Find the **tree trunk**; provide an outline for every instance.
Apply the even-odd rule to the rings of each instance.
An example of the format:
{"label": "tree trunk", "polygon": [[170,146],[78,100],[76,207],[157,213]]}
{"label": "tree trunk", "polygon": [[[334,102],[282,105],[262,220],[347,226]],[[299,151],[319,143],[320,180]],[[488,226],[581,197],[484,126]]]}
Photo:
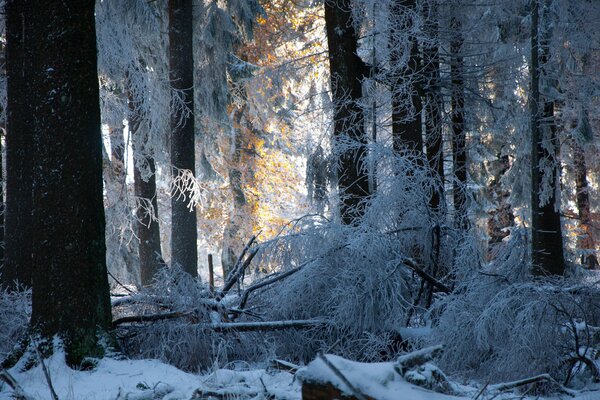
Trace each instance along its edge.
{"label": "tree trunk", "polygon": [[514,226],[514,217],[511,206],[508,202],[511,193],[502,187],[501,180],[510,167],[508,155],[499,155],[497,160],[491,166],[492,179],[488,186],[491,199],[496,205],[495,209],[490,211],[487,226],[489,239],[488,244],[488,258],[492,260],[496,248],[509,234],[506,228]]}
{"label": "tree trunk", "polygon": [[370,195],[367,150],[367,138],[364,125],[364,114],[360,104],[362,96],[362,80],[365,69],[364,63],[357,54],[357,39],[355,30],[352,24],[352,0],[338,0],[336,1],[325,1],[325,18],[329,56],[331,89],[334,106],[334,118],[333,151],[339,158],[337,165],[338,189],[340,200],[339,208],[341,219],[344,224],[355,224],[364,215],[364,200]]}
{"label": "tree trunk", "polygon": [[33,169],[32,162],[33,118],[34,112],[32,99],[35,87],[31,86],[32,72],[32,30],[32,7],[31,2],[11,0],[5,4],[6,30],[7,108],[6,113],[6,202],[4,231],[5,251],[1,278],[4,286],[14,288],[15,282],[27,286],[31,286],[32,262],[32,245],[31,241],[32,229],[31,209],[32,205],[32,179]]}
{"label": "tree trunk", "polygon": [[453,196],[455,216],[454,219],[454,224],[457,229],[466,230],[469,228],[466,199],[467,177],[466,162],[467,164],[467,157],[464,108],[465,103],[464,96],[464,67],[462,53],[463,40],[460,30],[462,25],[460,21],[457,17],[451,17],[451,29],[454,35],[451,42],[450,47],[451,56],[450,65],[451,87],[451,109],[452,135],[453,169],[454,173],[453,186]]}
{"label": "tree trunk", "polygon": [[144,150],[141,144],[140,122],[139,110],[135,110],[136,96],[140,102],[139,95],[128,90],[129,120],[128,119],[130,133],[133,140],[134,170],[134,191],[136,199],[136,232],[139,242],[138,248],[140,272],[140,280],[143,287],[152,284],[155,275],[163,264],[161,247],[156,184],[156,171],[154,157],[148,154],[143,154]]}
{"label": "tree trunk", "polygon": [[577,138],[573,138],[573,145],[574,165],[576,181],[576,201],[578,209],[580,230],[578,237],[578,247],[584,252],[581,258],[581,263],[591,269],[596,269],[598,265],[598,261],[595,254],[591,253],[595,250],[595,243],[590,222],[591,224],[590,204],[589,191],[587,177],[587,169],[584,150],[577,141]]}
{"label": "tree trunk", "polygon": [[[178,92],[183,97],[183,101],[192,112],[186,112],[179,106],[171,110],[171,163],[174,169],[173,176],[177,175],[181,170],[190,170],[195,176],[195,160],[193,82],[192,11],[192,0],[169,0],[168,4],[169,14],[169,76],[172,88]],[[193,276],[197,276],[197,224],[195,211],[189,209],[186,201],[190,196],[180,196],[174,195],[172,199],[171,263],[181,265],[183,269]]]}
{"label": "tree trunk", "polygon": [[[547,40],[543,36],[541,44],[539,38],[539,0],[531,0],[531,57],[529,69],[531,83],[529,104],[531,117],[531,176],[532,180],[531,197],[532,257],[532,272],[536,275],[562,275],[564,271],[564,260],[561,224],[559,211],[560,207],[556,197],[556,191],[559,180],[557,153],[558,149],[558,141],[554,116],[554,105],[552,101],[542,99],[540,93],[540,79],[544,73],[544,68],[549,59]],[[550,168],[545,167],[544,164],[549,164]]]}
{"label": "tree trunk", "polygon": [[73,366],[81,366],[86,356],[102,356],[98,335],[111,327],[111,315],[105,253],[105,224],[103,202],[102,163],[102,146],[96,53],[95,2],[90,0],[66,3],[55,1],[34,2],[32,8],[35,29],[32,36],[34,51],[33,83],[40,91],[33,104],[35,108],[34,142],[33,226],[32,329],[50,342],[57,334],[64,340],[67,362]]}
{"label": "tree trunk", "polygon": [[443,189],[444,176],[443,153],[442,122],[443,98],[442,98],[440,82],[440,70],[439,47],[437,43],[438,31],[437,11],[434,4],[425,6],[425,14],[426,28],[430,42],[423,45],[423,59],[424,63],[423,70],[426,81],[426,86],[424,90],[425,106],[425,139],[426,154],[429,166],[431,170],[439,181],[440,187],[432,193],[429,203],[432,210],[439,212],[442,204],[444,188]]}
{"label": "tree trunk", "polygon": [[[396,151],[409,150],[419,154],[423,153],[422,120],[421,113],[422,109],[419,64],[419,56],[418,43],[416,38],[407,34],[413,28],[412,13],[416,11],[416,0],[392,0],[390,12],[392,20],[391,27],[391,67],[393,71],[391,78],[392,114],[392,124],[393,146]],[[399,66],[402,55],[402,49],[404,40],[408,43],[409,54],[407,66]],[[402,37],[408,35],[407,39]]]}

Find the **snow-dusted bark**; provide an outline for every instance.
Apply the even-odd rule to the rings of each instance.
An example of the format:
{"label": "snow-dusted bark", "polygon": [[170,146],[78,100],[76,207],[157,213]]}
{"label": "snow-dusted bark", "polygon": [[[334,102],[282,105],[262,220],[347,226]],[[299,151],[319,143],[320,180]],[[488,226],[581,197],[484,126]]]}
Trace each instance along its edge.
{"label": "snow-dusted bark", "polygon": [[68,364],[79,366],[87,356],[98,356],[103,353],[98,344],[98,333],[110,329],[111,316],[105,254],[105,225],[103,203],[102,164],[102,145],[100,127],[99,90],[97,72],[94,0],[65,3],[58,1],[48,1],[32,6],[33,21],[35,28],[30,39],[33,46],[33,84],[40,89],[34,100],[34,148],[33,223],[32,328],[47,339],[59,334],[64,340]]}

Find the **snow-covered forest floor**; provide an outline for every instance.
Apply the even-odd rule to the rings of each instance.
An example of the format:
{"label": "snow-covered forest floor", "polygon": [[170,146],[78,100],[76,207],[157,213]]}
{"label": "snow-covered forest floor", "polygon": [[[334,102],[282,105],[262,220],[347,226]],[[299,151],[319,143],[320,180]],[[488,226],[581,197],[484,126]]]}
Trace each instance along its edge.
{"label": "snow-covered forest floor", "polygon": [[[197,374],[188,373],[156,360],[136,360],[104,358],[93,371],[80,371],[69,368],[64,362],[64,354],[58,352],[44,362],[58,400],[78,399],[99,400],[144,400],[161,399],[165,400],[186,399],[301,399],[301,383],[297,376],[316,375],[335,383],[348,394],[352,394],[351,390],[344,386],[322,362],[314,362],[296,374],[271,368],[253,368],[242,363],[232,364],[229,369],[217,369]],[[475,399],[563,399],[592,400],[600,398],[600,385],[577,391],[546,397],[515,391],[499,391],[490,386],[469,386],[451,383],[456,395],[439,394],[409,383],[396,373],[392,362],[368,364],[349,362],[334,356],[326,356],[329,361],[344,372],[344,376],[360,391],[381,400],[409,399],[414,400]],[[54,400],[41,364],[25,372],[10,369],[11,376],[18,382],[26,396],[21,399]],[[15,399],[15,393],[5,384],[0,384],[0,400]]]}

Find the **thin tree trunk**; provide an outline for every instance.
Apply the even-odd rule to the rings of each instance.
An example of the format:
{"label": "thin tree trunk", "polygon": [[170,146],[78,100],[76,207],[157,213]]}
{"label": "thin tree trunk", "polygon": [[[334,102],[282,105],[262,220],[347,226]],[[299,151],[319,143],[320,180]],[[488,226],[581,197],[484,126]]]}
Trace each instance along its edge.
{"label": "thin tree trunk", "polygon": [[30,2],[12,0],[6,2],[5,6],[7,43],[6,48],[7,92],[6,135],[6,202],[4,232],[5,230],[5,253],[1,277],[4,287],[15,288],[15,282],[27,286],[31,286],[32,260],[32,221],[31,217],[33,160],[32,154],[33,126],[33,113],[32,98],[35,87],[31,87],[32,71],[32,36],[32,6]]}
{"label": "thin tree trunk", "polygon": [[413,24],[411,13],[416,11],[416,0],[392,0],[390,13],[392,17],[391,40],[391,66],[394,71],[391,84],[392,108],[392,124],[393,146],[395,151],[408,150],[418,153],[423,154],[422,120],[421,113],[422,109],[419,64],[419,52],[417,39],[411,36],[407,37],[410,54],[407,65],[402,67],[398,65],[402,56],[402,36],[411,31]]}
{"label": "thin tree trunk", "polygon": [[[529,104],[531,117],[531,138],[532,142],[531,169],[532,184],[531,193],[532,260],[532,272],[536,275],[562,275],[564,271],[564,261],[562,233],[558,202],[556,196],[556,186],[559,181],[559,177],[557,157],[558,145],[554,115],[554,102],[542,100],[540,93],[540,79],[544,72],[544,68],[549,59],[547,41],[544,37],[541,44],[539,38],[539,0],[531,0],[531,57],[529,69],[531,83]],[[551,167],[546,169],[543,165],[550,163]],[[548,150],[548,144],[552,149]]]}
{"label": "thin tree trunk", "polygon": [[111,327],[111,313],[106,265],[105,225],[103,201],[102,162],[102,146],[96,53],[95,2],[90,0],[68,3],[53,0],[33,3],[34,25],[32,40],[34,47],[34,84],[40,90],[35,99],[33,214],[32,328],[50,342],[56,334],[64,340],[67,362],[73,366],[84,366],[85,358],[103,356],[103,349],[99,344],[100,336]]}
{"label": "thin tree trunk", "polygon": [[[352,24],[352,2],[348,0],[326,0],[324,6],[327,37],[329,52],[330,76],[331,89],[334,106],[334,120],[333,151],[339,158],[337,165],[338,189],[340,200],[339,208],[341,219],[344,224],[355,224],[364,215],[364,201],[370,194],[368,171],[367,138],[364,125],[364,114],[360,104],[362,96],[362,80],[365,69],[364,63],[357,54],[357,39],[355,30]],[[351,149],[347,148],[350,143]]]}
{"label": "thin tree trunk", "polygon": [[134,163],[134,191],[136,199],[136,231],[139,242],[138,248],[140,272],[140,280],[143,287],[152,284],[155,275],[163,264],[160,237],[160,231],[158,219],[158,212],[155,162],[153,156],[144,153],[141,145],[140,118],[136,109],[136,94],[128,90],[129,118],[129,128],[133,143]]}
{"label": "thin tree trunk", "polygon": [[425,139],[426,154],[428,161],[429,167],[439,181],[440,186],[437,190],[433,192],[430,201],[430,206],[432,210],[438,211],[444,198],[443,193],[444,172],[443,157],[442,119],[443,101],[440,84],[440,70],[439,47],[437,43],[438,31],[437,11],[434,5],[425,7],[426,19],[426,29],[431,42],[424,44],[423,55],[423,59],[424,63],[423,70],[427,84],[424,90],[425,104]]}
{"label": "thin tree trunk", "polygon": [[[439,272],[441,237],[441,231],[440,226],[443,218],[444,184],[442,121],[443,100],[441,92],[440,79],[440,64],[438,38],[438,19],[436,2],[424,4],[425,29],[428,36],[429,42],[423,44],[423,71],[426,85],[424,89],[425,109],[425,141],[426,155],[430,170],[438,182],[438,186],[432,191],[429,203],[435,225],[431,232],[431,274],[436,279]],[[428,282],[425,304],[427,308],[432,304],[434,286]]]}
{"label": "thin tree trunk", "polygon": [[[183,97],[184,102],[193,112],[185,113],[179,106],[172,110],[171,123],[171,162],[174,169],[174,177],[182,170],[190,170],[195,176],[195,158],[193,85],[192,8],[192,0],[169,0],[168,4],[169,12],[169,76],[172,88],[178,91]],[[197,276],[197,224],[195,210],[190,210],[186,201],[190,196],[176,196],[172,197],[171,263],[181,265],[183,269],[193,276]]]}
{"label": "thin tree trunk", "polygon": [[454,224],[457,229],[466,230],[469,228],[466,199],[467,177],[467,169],[466,169],[467,157],[464,108],[465,105],[464,94],[464,67],[462,53],[463,39],[460,30],[462,25],[458,17],[451,17],[451,28],[454,36],[450,45],[451,59],[450,64],[451,86],[452,84],[451,101],[452,143],[454,177],[453,182],[453,195],[455,216],[454,219]]}
{"label": "thin tree trunk", "polygon": [[578,237],[578,247],[585,252],[581,258],[581,263],[591,269],[596,269],[598,265],[598,261],[595,254],[591,253],[595,250],[595,242],[590,224],[591,220],[589,190],[587,178],[587,168],[584,150],[574,137],[573,142],[573,149],[576,184],[576,201],[578,209],[580,230],[581,231]]}

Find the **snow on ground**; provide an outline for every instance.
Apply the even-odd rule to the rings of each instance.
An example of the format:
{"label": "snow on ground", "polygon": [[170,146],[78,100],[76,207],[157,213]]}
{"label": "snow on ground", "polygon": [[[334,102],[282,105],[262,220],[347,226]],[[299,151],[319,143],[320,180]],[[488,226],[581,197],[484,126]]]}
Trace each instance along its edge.
{"label": "snow on ground", "polygon": [[[325,380],[333,383],[347,393],[347,387],[324,362],[318,359],[299,371],[296,376],[287,372],[266,369],[240,370],[221,369],[202,375],[190,374],[156,360],[118,360],[107,358],[101,360],[94,371],[75,371],[66,366],[63,353],[57,353],[44,362],[48,368],[53,386],[60,400],[145,400],[149,399],[178,400],[191,400],[199,389],[205,393],[237,395],[241,399],[262,400],[266,399],[301,400],[300,384],[301,379]],[[447,400],[470,399],[476,397],[478,388],[455,385],[462,396],[453,396],[436,393],[408,383],[395,372],[392,363],[380,363],[364,364],[350,361],[328,354],[327,359],[343,372],[344,376],[360,391],[379,400]],[[41,364],[24,373],[14,369],[9,371],[31,400],[52,400],[51,394]],[[600,400],[600,391],[579,393],[574,397],[553,397],[552,399]],[[5,383],[0,383],[0,400],[14,399],[13,392]],[[513,393],[493,398],[500,399],[516,398]],[[490,398],[484,394],[480,399]],[[226,396],[222,398],[239,398]]]}
{"label": "snow on ground", "polygon": [[[236,371],[222,369],[206,375],[197,375],[184,372],[157,360],[118,360],[106,358],[100,360],[96,369],[92,371],[77,371],[69,368],[64,361],[64,354],[58,353],[44,361],[50,373],[53,386],[60,400],[126,400],[159,399],[170,400],[181,399],[190,400],[197,389],[219,393],[224,391],[256,397],[266,392],[264,388],[278,399],[300,400],[300,385],[290,373],[278,371],[268,373],[264,370]],[[9,371],[29,397],[36,400],[53,400],[41,365],[25,372],[20,372],[13,369]],[[13,399],[12,391],[5,383],[0,383],[0,400]]]}

